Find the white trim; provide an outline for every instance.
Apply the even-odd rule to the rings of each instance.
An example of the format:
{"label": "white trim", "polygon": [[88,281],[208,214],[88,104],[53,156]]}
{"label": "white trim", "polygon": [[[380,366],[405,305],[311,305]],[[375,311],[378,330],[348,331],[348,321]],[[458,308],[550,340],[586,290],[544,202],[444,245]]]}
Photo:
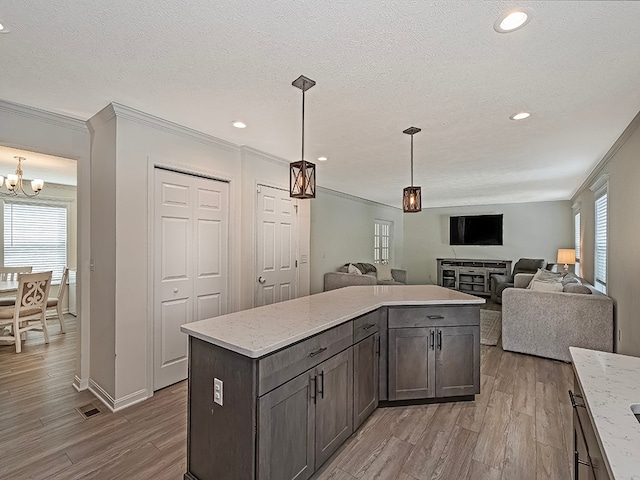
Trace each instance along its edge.
{"label": "white trim", "polygon": [[[270,162],[279,166],[288,166],[290,162],[283,158],[251,147],[244,145],[241,147],[241,151],[249,156],[252,156],[260,160],[266,160]],[[288,186],[286,188],[288,191]]]}
{"label": "white trim", "polygon": [[156,168],[162,169],[184,174],[225,182],[229,184],[229,195],[228,230],[229,234],[227,266],[228,277],[227,282],[227,313],[235,312],[234,291],[235,269],[231,267],[235,258],[235,242],[236,234],[235,223],[231,220],[235,218],[235,204],[233,190],[235,179],[233,175],[225,174],[215,171],[191,166],[155,156],[147,156],[147,211],[148,225],[147,238],[148,251],[147,262],[148,266],[147,277],[148,292],[147,299],[147,345],[146,392],[150,392],[147,397],[154,396],[154,318],[155,296],[154,286],[155,250],[155,181],[154,172]]}
{"label": "white trim", "polygon": [[118,118],[122,118],[172,134],[201,143],[232,152],[238,152],[241,148],[233,143],[213,136],[149,114],[118,103],[112,102],[110,105]]}
{"label": "white trim", "polygon": [[608,189],[609,174],[602,174],[598,179],[594,181],[590,187],[589,187],[592,192],[594,192],[594,196],[602,195],[602,191],[605,189]]}
{"label": "white trim", "polygon": [[78,392],[83,391],[88,389],[88,379],[82,379],[77,375],[74,376],[73,386]]}
{"label": "white trim", "polygon": [[88,390],[112,412],[114,413],[141,402],[150,397],[146,389],[142,389],[125,396],[115,401],[112,396],[98,384],[94,380],[90,378],[88,382]]}
{"label": "white trim", "polygon": [[33,107],[4,100],[0,100],[0,109],[10,113],[20,115],[24,117],[41,121],[72,130],[88,133],[88,127],[86,121],[81,119],[65,115],[58,114]]}
{"label": "white trim", "polygon": [[583,182],[570,197],[572,200],[576,198],[587,189],[610,162],[618,151],[627,141],[640,127],[640,113],[639,111],[615,142],[602,158],[589,173]]}

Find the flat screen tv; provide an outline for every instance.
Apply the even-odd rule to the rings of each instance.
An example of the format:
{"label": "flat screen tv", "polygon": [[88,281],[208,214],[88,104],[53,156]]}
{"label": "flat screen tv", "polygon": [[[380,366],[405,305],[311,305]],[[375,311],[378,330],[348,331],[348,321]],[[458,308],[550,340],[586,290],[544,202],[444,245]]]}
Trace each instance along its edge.
{"label": "flat screen tv", "polygon": [[497,214],[495,215],[457,216],[450,216],[450,245],[503,245],[503,214]]}

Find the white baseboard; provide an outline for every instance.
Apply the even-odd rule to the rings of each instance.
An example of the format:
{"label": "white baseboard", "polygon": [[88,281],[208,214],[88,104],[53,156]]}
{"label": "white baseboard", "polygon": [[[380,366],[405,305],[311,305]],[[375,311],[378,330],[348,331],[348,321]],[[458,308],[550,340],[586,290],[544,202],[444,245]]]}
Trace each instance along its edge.
{"label": "white baseboard", "polygon": [[73,386],[78,392],[83,391],[88,389],[89,381],[88,379],[82,379],[76,375],[73,382]]}
{"label": "white baseboard", "polygon": [[113,412],[116,412],[143,401],[150,397],[149,396],[147,390],[143,389],[116,400],[98,384],[90,378],[88,384],[88,389],[108,408]]}

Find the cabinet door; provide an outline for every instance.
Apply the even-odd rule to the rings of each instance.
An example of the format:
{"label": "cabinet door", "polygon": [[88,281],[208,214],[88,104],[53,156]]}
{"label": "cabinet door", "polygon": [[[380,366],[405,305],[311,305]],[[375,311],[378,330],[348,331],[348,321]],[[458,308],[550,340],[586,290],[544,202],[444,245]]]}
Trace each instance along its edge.
{"label": "cabinet door", "polygon": [[315,430],[313,401],[315,372],[311,371],[301,375],[259,398],[258,439],[258,480],[307,480],[314,472],[314,448]]}
{"label": "cabinet door", "polygon": [[316,432],[316,450],[315,464],[316,468],[323,464],[353,432],[353,347],[350,348],[318,365],[316,372],[317,389],[315,410]]}
{"label": "cabinet door", "polygon": [[380,336],[376,333],[359,342],[353,347],[354,365],[354,400],[353,404],[354,410],[354,430],[358,428],[364,421],[378,406],[378,361]]}
{"label": "cabinet door", "polygon": [[436,397],[447,397],[469,395],[480,393],[480,355],[479,326],[463,326],[461,327],[440,327],[436,329]]}
{"label": "cabinet door", "polygon": [[389,359],[388,378],[389,390],[388,394],[389,400],[417,399],[434,397],[435,391],[435,352],[434,348],[435,332],[434,328],[399,328],[388,330],[389,347],[388,352]]}

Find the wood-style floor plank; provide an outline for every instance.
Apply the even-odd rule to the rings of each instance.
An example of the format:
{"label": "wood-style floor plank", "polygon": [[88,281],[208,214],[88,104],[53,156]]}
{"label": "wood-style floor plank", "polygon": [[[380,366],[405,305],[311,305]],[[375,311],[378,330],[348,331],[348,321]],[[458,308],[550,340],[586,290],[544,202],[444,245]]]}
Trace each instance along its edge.
{"label": "wood-style floor plank", "polygon": [[[314,476],[313,480],[391,479],[396,480],[489,480],[530,478],[533,471],[539,479],[566,479],[570,476],[572,413],[566,390],[574,388],[572,366],[560,362],[502,351],[500,347],[481,346],[481,394],[472,402],[379,408]],[[115,414],[110,412],[89,391],[77,392],[71,387],[75,371],[77,336],[75,318],[67,317],[68,332],[63,335],[55,325],[50,326],[51,342],[45,346],[41,334],[30,332],[22,354],[16,355],[12,346],[0,346],[0,452],[0,478],[51,480],[152,478],[156,480],[182,480],[186,467],[187,382],[182,382],[157,392],[152,398]],[[82,418],[75,408],[94,403],[102,412],[88,419]]]}

